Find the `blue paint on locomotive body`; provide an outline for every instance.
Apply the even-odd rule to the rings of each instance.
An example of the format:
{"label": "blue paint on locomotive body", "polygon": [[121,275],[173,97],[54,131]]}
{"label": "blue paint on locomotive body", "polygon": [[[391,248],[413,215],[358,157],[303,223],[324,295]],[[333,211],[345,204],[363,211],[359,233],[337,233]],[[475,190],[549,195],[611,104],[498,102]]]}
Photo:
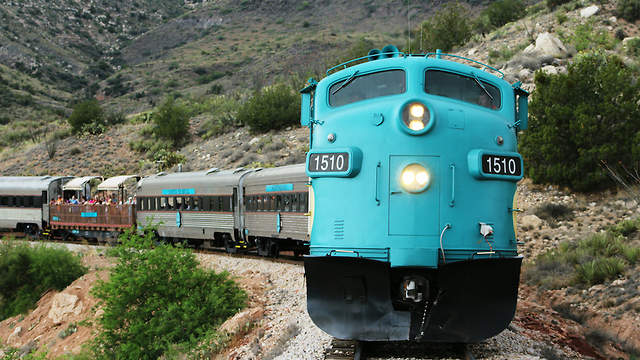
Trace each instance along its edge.
{"label": "blue paint on locomotive body", "polygon": [[463,342],[481,341],[502,331],[512,319],[515,308],[521,259],[518,255],[515,222],[515,185],[523,176],[522,158],[517,152],[517,131],[526,128],[526,92],[497,76],[472,66],[431,56],[409,56],[387,47],[381,52],[370,51],[369,62],[347,66],[302,90],[301,124],[310,126],[311,139],[306,168],[314,193],[309,256],[305,258],[309,314],[319,327],[336,337],[371,341],[392,340]]}
{"label": "blue paint on locomotive body", "polygon": [[[440,263],[476,257],[488,257],[490,250],[512,258],[517,252],[512,210],[517,181],[522,177],[521,164],[519,176],[497,175],[491,180],[472,176],[480,173],[476,153],[480,150],[486,153],[518,156],[516,133],[512,126],[516,120],[516,105],[513,87],[503,79],[478,69],[451,61],[421,56],[382,59],[350,67],[325,78],[317,84],[313,117],[322,123],[313,125],[311,153],[332,153],[336,149],[350,149],[362,153],[359,175],[352,178],[332,177],[330,173],[309,173],[315,195],[315,212],[311,237],[311,255],[324,255],[334,250],[351,250],[362,256],[389,261],[392,267],[415,266],[436,267]],[[406,92],[368,99],[336,107],[329,105],[330,87],[345,81],[354,71],[359,76],[391,70],[403,70],[406,75]],[[477,79],[498,89],[501,101],[500,109],[490,109],[464,100],[425,93],[425,71],[441,71],[466,77],[471,84]],[[421,102],[431,111],[430,128],[423,133],[414,134],[406,129],[402,119],[403,108],[413,102]],[[405,191],[400,184],[401,169],[412,163],[423,164],[428,171],[431,182],[426,190],[416,194]],[[485,240],[479,230],[481,222],[493,225],[494,235]],[[333,143],[326,140],[330,134],[336,134]],[[440,237],[447,224],[451,226],[443,234],[441,248]],[[372,120],[385,119],[378,125]],[[497,136],[503,138],[500,145],[496,140]],[[348,85],[339,91],[350,91]],[[342,257],[351,255],[341,251]]]}

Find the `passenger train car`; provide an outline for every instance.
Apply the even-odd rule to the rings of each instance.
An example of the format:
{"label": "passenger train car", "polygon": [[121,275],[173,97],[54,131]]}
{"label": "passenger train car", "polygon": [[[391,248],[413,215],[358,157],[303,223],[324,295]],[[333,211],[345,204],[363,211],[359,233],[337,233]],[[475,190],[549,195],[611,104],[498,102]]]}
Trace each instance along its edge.
{"label": "passenger train car", "polygon": [[41,177],[0,177],[0,228],[11,229],[15,229],[19,231],[23,231],[31,235],[35,235],[39,229],[47,227],[49,223],[49,209],[48,207],[49,199],[56,198],[62,194],[62,185],[71,178],[69,177],[59,177],[43,176]]}
{"label": "passenger train car", "polygon": [[313,198],[310,255],[305,257],[305,267],[309,314],[318,327],[338,338],[371,341],[394,341],[477,342],[498,334],[510,323],[515,311],[522,256],[517,253],[515,193],[517,181],[523,177],[522,157],[517,153],[517,132],[527,127],[527,92],[503,79],[499,71],[471,60],[443,54],[407,55],[390,46],[327,71],[327,77],[318,82],[312,79],[302,93],[301,124],[309,126],[311,135],[306,171],[311,180]]}

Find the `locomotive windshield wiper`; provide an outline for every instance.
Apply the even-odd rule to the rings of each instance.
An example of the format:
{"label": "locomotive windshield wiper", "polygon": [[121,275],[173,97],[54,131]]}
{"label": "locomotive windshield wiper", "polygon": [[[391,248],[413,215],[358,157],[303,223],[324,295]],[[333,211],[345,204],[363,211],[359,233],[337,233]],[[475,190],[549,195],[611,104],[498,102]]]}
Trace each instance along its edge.
{"label": "locomotive windshield wiper", "polygon": [[472,72],[471,74],[473,75],[476,82],[489,97],[492,101],[493,100],[493,96],[490,93],[482,83],[479,79],[476,74]]}
{"label": "locomotive windshield wiper", "polygon": [[355,79],[355,75],[360,71],[358,70],[357,70],[347,78],[337,89],[332,92],[332,95],[334,95],[340,90],[350,83],[352,81]]}

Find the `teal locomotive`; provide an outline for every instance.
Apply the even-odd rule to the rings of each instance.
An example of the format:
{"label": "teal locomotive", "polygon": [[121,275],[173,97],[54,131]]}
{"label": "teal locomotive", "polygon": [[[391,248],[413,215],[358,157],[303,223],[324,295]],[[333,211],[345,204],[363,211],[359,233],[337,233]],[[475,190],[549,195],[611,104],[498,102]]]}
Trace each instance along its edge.
{"label": "teal locomotive", "polygon": [[317,82],[312,79],[302,93],[301,123],[310,127],[310,150],[307,155],[306,172],[310,179],[310,255],[305,257],[309,314],[318,327],[338,338],[371,341],[477,342],[498,334],[508,326],[515,312],[522,257],[517,254],[515,185],[523,176],[523,160],[517,149],[517,132],[527,128],[527,94],[518,83],[511,85],[498,70],[465,58],[440,53],[415,55],[404,54],[392,45],[381,50],[374,49],[366,56],[327,70],[327,77]]}

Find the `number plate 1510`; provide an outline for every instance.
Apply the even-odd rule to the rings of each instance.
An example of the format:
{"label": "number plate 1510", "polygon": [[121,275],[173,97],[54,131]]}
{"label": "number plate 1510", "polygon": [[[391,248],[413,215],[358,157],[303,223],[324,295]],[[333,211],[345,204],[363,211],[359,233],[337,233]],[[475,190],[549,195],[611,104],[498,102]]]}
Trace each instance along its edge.
{"label": "number plate 1510", "polygon": [[350,169],[349,164],[350,158],[348,152],[340,152],[336,153],[313,153],[309,155],[308,164],[308,172],[312,173],[321,172],[346,172]]}
{"label": "number plate 1510", "polygon": [[512,176],[520,177],[522,173],[521,161],[520,157],[500,155],[482,154],[482,172],[486,174]]}

